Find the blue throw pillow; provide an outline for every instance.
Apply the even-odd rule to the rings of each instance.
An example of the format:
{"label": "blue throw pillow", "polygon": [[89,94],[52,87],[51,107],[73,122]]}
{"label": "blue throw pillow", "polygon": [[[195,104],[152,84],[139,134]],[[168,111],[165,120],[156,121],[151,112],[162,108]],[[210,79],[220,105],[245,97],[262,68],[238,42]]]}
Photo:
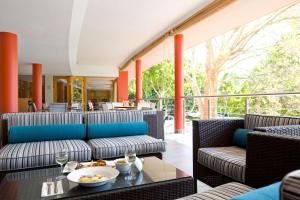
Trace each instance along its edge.
{"label": "blue throw pillow", "polygon": [[238,129],[234,132],[233,139],[233,141],[234,145],[238,146],[242,148],[246,148],[247,144],[247,134],[253,130],[247,129],[242,129],[240,128]]}
{"label": "blue throw pillow", "polygon": [[231,200],[279,200],[279,198],[280,186],[281,182],[278,182],[271,185],[257,189],[251,191],[241,195],[233,197]]}
{"label": "blue throw pillow", "polygon": [[9,143],[22,143],[29,142],[48,141],[56,140],[79,139],[85,139],[86,135],[85,130],[85,125],[83,124],[65,124],[63,125],[49,125],[27,126],[12,126],[9,131],[8,140]]}
{"label": "blue throw pillow", "polygon": [[146,122],[129,122],[127,123],[120,123],[100,124],[91,124],[87,125],[87,138],[90,139],[98,138],[119,137],[127,136],[142,135],[147,135],[148,133],[148,126]]}

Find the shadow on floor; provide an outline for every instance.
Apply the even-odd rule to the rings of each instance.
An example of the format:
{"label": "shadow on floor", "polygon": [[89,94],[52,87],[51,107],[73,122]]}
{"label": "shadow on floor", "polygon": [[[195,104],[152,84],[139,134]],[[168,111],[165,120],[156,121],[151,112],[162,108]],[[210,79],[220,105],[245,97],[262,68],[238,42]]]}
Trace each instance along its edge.
{"label": "shadow on floor", "polygon": [[[165,139],[167,143],[167,150],[163,155],[163,160],[164,160],[169,163],[181,170],[192,176],[193,172],[193,167],[192,146],[192,134],[189,132],[187,132],[183,134],[166,134]],[[198,192],[202,192],[207,190],[211,188],[211,187],[199,181],[198,180],[197,189],[198,187]]]}

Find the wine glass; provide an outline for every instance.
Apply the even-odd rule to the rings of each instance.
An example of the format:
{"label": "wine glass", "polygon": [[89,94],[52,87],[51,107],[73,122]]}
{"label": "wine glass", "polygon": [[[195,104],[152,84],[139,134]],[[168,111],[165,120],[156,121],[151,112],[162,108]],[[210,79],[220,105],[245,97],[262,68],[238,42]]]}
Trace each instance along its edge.
{"label": "wine glass", "polygon": [[66,149],[62,149],[58,151],[55,155],[55,159],[56,163],[58,163],[60,165],[61,169],[61,175],[56,178],[61,179],[62,179],[64,178],[63,173],[63,166],[68,160],[68,153]]}
{"label": "wine glass", "polygon": [[133,180],[134,178],[133,174],[132,173],[132,164],[135,162],[136,158],[136,153],[134,148],[127,148],[125,151],[125,157],[126,161],[130,164],[131,169],[130,171],[130,175],[129,179]]}

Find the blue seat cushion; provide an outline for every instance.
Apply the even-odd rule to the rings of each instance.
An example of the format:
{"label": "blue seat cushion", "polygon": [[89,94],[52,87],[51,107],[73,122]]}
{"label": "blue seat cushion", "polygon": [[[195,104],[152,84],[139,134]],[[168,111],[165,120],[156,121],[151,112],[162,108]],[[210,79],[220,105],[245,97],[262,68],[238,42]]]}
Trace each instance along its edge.
{"label": "blue seat cushion", "polygon": [[279,200],[279,198],[280,186],[281,182],[277,182],[268,186],[257,189],[251,191],[238,196],[233,197],[231,200]]}
{"label": "blue seat cushion", "polygon": [[119,123],[99,124],[88,124],[87,127],[87,139],[104,138],[117,137],[130,136],[143,135],[147,135],[148,133],[148,126],[146,122],[129,122],[125,123]]}
{"label": "blue seat cushion", "polygon": [[242,148],[246,148],[247,144],[247,136],[249,132],[254,131],[249,129],[244,129],[238,128],[240,129],[236,129],[236,131],[234,133],[233,137],[233,141],[234,145],[235,145]]}
{"label": "blue seat cushion", "polygon": [[8,142],[11,144],[16,143],[34,142],[47,141],[60,140],[77,139],[81,139],[81,140],[85,139],[86,135],[85,130],[86,129],[84,124],[62,124],[58,125],[49,125],[27,126],[14,126],[10,127],[8,138]]}

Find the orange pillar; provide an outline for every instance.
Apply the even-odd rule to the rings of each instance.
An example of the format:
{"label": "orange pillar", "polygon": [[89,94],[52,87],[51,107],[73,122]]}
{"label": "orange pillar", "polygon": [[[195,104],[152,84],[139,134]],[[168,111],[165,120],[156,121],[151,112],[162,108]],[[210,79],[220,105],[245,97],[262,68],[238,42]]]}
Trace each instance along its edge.
{"label": "orange pillar", "polygon": [[142,99],[142,76],[141,61],[139,58],[137,61],[136,59],[136,103],[139,103]]}
{"label": "orange pillar", "polygon": [[42,110],[42,65],[40,64],[33,64],[32,69],[32,99],[35,104],[38,111]]}
{"label": "orange pillar", "polygon": [[0,113],[13,112],[18,112],[18,52],[17,35],[12,33],[6,32],[0,32],[0,97],[1,95],[0,102]]}
{"label": "orange pillar", "polygon": [[184,106],[183,100],[184,94],[184,79],[183,62],[184,58],[183,57],[184,52],[183,51],[183,42],[184,38],[182,34],[177,34],[179,35],[175,35],[174,45],[175,47],[175,133],[179,133],[183,132],[184,126],[184,110],[183,106]]}
{"label": "orange pillar", "polygon": [[118,102],[120,102],[127,101],[128,99],[128,71],[119,71],[118,86]]}

